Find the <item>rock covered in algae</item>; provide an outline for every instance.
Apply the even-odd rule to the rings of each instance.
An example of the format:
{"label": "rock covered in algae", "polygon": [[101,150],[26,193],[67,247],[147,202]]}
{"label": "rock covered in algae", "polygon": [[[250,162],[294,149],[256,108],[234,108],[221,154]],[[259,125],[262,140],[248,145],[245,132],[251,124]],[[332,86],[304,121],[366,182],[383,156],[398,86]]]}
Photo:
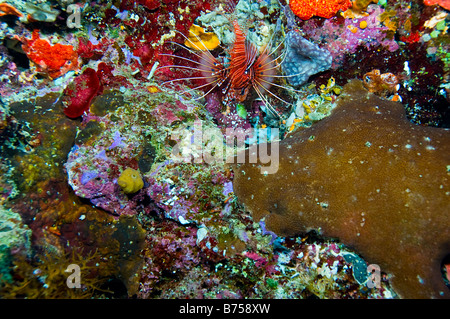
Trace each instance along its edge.
{"label": "rock covered in algae", "polygon": [[393,275],[392,284],[400,297],[411,298],[450,297],[450,293],[443,280],[440,269],[441,261],[450,250],[450,193],[449,176],[450,154],[450,130],[414,125],[407,120],[401,104],[382,99],[364,90],[361,83],[355,80],[346,85],[344,94],[329,117],[281,142],[279,146],[279,168],[277,174],[263,175],[257,164],[242,164],[235,167],[234,189],[240,201],[244,203],[256,222],[264,218],[268,229],[283,236],[306,232],[312,229],[319,229],[324,236],[337,238],[360,253],[369,262],[380,265],[381,271]]}
{"label": "rock covered in algae", "polygon": [[31,231],[27,226],[22,223],[22,220],[19,214],[0,205],[0,280],[0,284],[5,281],[11,281],[12,278],[9,272],[11,266],[12,256],[19,254],[28,255],[30,250]]}

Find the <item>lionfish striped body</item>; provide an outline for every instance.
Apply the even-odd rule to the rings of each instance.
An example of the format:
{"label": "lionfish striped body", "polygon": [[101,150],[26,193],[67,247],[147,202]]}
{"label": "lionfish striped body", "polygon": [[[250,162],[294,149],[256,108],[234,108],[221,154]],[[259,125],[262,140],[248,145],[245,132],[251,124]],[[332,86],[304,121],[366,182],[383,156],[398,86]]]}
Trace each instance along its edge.
{"label": "lionfish striped body", "polygon": [[232,48],[229,51],[229,63],[224,63],[221,59],[215,57],[207,50],[203,51],[198,48],[201,53],[197,53],[188,49],[193,55],[197,56],[198,62],[193,60],[169,54],[162,54],[164,55],[179,58],[186,61],[193,62],[196,67],[190,67],[178,65],[163,66],[158,69],[173,67],[186,68],[195,71],[200,71],[201,76],[196,76],[170,80],[163,83],[187,80],[194,80],[203,79],[206,83],[187,91],[203,88],[208,88],[206,92],[200,98],[202,98],[216,89],[220,89],[224,96],[224,100],[230,101],[241,102],[246,100],[251,89],[253,89],[268,108],[273,113],[280,117],[278,113],[270,103],[266,95],[268,94],[287,104],[289,104],[268,89],[273,85],[285,89],[290,89],[273,83],[275,77],[284,77],[276,74],[280,64],[276,62],[280,57],[272,57],[276,50],[269,52],[269,46],[266,46],[260,53],[256,46],[247,39],[236,20],[233,22],[235,38]]}
{"label": "lionfish striped body", "polygon": [[245,100],[248,94],[250,88],[254,88],[256,92],[261,92],[260,89],[268,89],[275,73],[274,61],[270,59],[264,50],[262,54],[258,55],[258,50],[254,44],[247,40],[236,21],[233,22],[234,26],[236,39],[230,53],[231,58],[229,75],[231,84],[231,90],[230,94],[238,101],[241,102]]}

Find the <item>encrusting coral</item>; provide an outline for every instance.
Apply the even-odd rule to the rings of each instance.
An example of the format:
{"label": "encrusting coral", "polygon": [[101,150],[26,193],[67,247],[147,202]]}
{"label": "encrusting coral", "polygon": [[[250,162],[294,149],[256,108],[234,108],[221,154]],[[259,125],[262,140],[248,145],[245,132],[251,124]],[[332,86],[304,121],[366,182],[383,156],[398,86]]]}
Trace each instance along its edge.
{"label": "encrusting coral", "polygon": [[450,131],[440,128],[417,126],[407,120],[401,104],[386,100],[366,91],[360,81],[355,80],[344,86],[344,93],[330,116],[284,140],[279,145],[279,168],[275,174],[263,175],[257,164],[240,164],[234,167],[234,190],[239,199],[253,215],[254,220],[258,222],[264,218],[267,228],[279,235],[288,236],[316,229],[324,236],[337,238],[360,253],[366,261],[380,265],[381,271],[393,275],[391,282],[399,297],[410,298],[448,297],[450,292],[444,283],[440,269],[442,260],[450,251],[450,220],[448,215],[450,210],[450,187],[449,183],[450,155]]}
{"label": "encrusting coral", "polygon": [[23,42],[22,49],[30,60],[35,64],[37,72],[47,75],[52,79],[58,78],[71,70],[77,70],[79,65],[77,53],[71,45],[65,45],[58,43],[51,45],[50,42],[44,39],[40,38],[39,30],[35,29],[32,34],[32,39],[22,38],[24,39],[17,38]]}
{"label": "encrusting coral", "polygon": [[353,3],[349,0],[317,1],[319,0],[291,0],[289,3],[290,7],[295,14],[302,19],[305,20],[309,19],[314,16],[317,16],[325,18],[330,18],[336,14],[340,10],[346,11]]}
{"label": "encrusting coral", "polygon": [[[450,62],[447,12],[443,6],[448,0],[425,0],[421,2],[365,0],[253,0],[231,1],[198,0],[42,1],[7,0],[0,7],[0,298],[50,298],[259,299],[448,297],[440,272],[450,272],[448,249],[448,139],[444,130],[413,126],[406,121],[394,99],[402,102],[408,118],[416,124],[449,127]],[[224,157],[247,144],[260,146],[267,139],[283,139],[278,173],[264,177],[245,164],[233,172]],[[67,284],[69,264],[79,264],[81,288],[71,289]],[[380,282],[371,289],[369,263],[381,266]],[[343,86],[352,78],[362,79],[368,92],[359,85]],[[271,153],[270,164],[278,163],[278,153]],[[260,154],[261,165],[269,158]],[[166,311],[180,312],[176,306]]]}

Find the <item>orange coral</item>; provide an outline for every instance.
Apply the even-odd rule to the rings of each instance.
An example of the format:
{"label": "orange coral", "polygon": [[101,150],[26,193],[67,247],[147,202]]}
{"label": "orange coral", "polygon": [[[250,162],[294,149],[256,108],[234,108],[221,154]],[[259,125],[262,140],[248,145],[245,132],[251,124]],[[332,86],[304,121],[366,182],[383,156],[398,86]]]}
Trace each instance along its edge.
{"label": "orange coral", "polygon": [[291,0],[289,5],[294,14],[304,20],[310,19],[311,17],[316,16],[326,18],[330,18],[334,16],[339,10],[346,10],[352,6],[351,0],[333,0],[329,1],[325,0]]}
{"label": "orange coral", "polygon": [[9,15],[14,15],[20,17],[24,16],[23,15],[23,14],[18,11],[17,9],[10,5],[6,3],[0,3],[0,16]]}
{"label": "orange coral", "polygon": [[36,66],[38,72],[45,73],[52,79],[57,78],[72,70],[76,70],[78,67],[78,55],[71,45],[63,45],[59,43],[52,46],[48,41],[40,38],[39,35],[39,30],[33,30],[32,39],[21,39],[23,42],[22,48],[28,57]]}
{"label": "orange coral", "polygon": [[398,89],[398,83],[399,83],[398,79],[394,74],[390,73],[385,73],[381,74],[380,70],[375,69],[370,72],[366,73],[363,78],[363,83],[366,88],[370,92],[375,93],[379,93],[383,95],[387,92],[391,93],[395,93]]}
{"label": "orange coral", "polygon": [[447,10],[450,10],[450,0],[424,0],[424,4],[428,6],[437,5],[438,5]]}

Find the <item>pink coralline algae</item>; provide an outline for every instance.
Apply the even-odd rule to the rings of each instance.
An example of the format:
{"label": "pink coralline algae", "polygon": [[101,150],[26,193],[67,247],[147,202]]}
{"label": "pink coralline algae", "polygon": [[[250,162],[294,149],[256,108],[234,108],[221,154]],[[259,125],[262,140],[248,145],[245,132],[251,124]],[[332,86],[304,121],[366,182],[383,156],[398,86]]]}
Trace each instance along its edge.
{"label": "pink coralline algae", "polygon": [[236,105],[235,103],[229,103],[228,108],[224,110],[224,106],[222,105],[221,100],[220,93],[214,92],[206,96],[207,103],[205,107],[217,122],[219,127],[224,130],[227,128],[239,128],[246,129],[251,128],[250,119],[255,118],[259,119],[260,111],[259,107],[255,103],[250,107],[248,111],[249,116],[247,118],[243,118],[237,114]]}
{"label": "pink coralline algae", "polygon": [[[175,163],[171,161],[167,161],[148,174],[148,180],[149,186],[147,190],[147,194],[155,203],[160,208],[164,211],[165,217],[181,222],[183,224],[191,223],[200,224],[204,222],[203,219],[215,214],[219,214],[221,210],[214,212],[213,207],[218,207],[227,197],[223,192],[225,184],[231,180],[223,172],[217,171],[213,176],[209,169],[200,169],[201,165],[181,163]],[[207,190],[202,187],[205,183],[209,185]],[[176,183],[170,176],[177,176]]]}
{"label": "pink coralline algae", "polygon": [[[177,100],[173,101],[168,95],[150,95],[158,101],[149,103],[140,111],[141,121],[136,123],[133,103],[128,103],[120,109],[101,117],[91,113],[83,118],[84,133],[89,125],[103,128],[99,134],[90,138],[89,142],[83,142],[75,145],[69,154],[65,165],[69,183],[76,195],[90,200],[92,204],[116,215],[133,214],[142,201],[149,198],[152,202],[152,206],[145,209],[159,209],[164,212],[164,216],[184,224],[190,223],[199,224],[214,215],[219,215],[229,194],[224,194],[224,185],[230,182],[230,177],[223,167],[210,166],[206,169],[201,163],[195,164],[178,158],[175,151],[184,145],[189,156],[194,155],[201,161],[203,156],[201,139],[194,145],[190,145],[191,140],[187,137],[190,130],[188,125],[186,129],[172,128],[170,135],[167,128],[186,120],[187,117],[197,118],[195,105]],[[168,159],[152,167],[146,166],[142,171],[145,187],[133,195],[125,194],[118,185],[117,180],[121,172],[127,168],[138,169],[142,163],[143,153],[148,142],[145,137],[150,132],[158,139],[167,134],[166,140],[159,140],[163,144],[170,140],[175,144],[172,151],[162,156],[168,156]],[[114,123],[120,117],[119,126]],[[179,136],[184,140],[177,140]]]}
{"label": "pink coralline algae", "polygon": [[136,206],[133,201],[129,201],[127,196],[122,192],[116,182],[117,177],[111,171],[110,166],[115,165],[111,159],[105,160],[100,152],[92,158],[83,166],[80,161],[91,155],[84,147],[80,148],[75,147],[70,154],[66,166],[68,172],[69,182],[76,194],[80,197],[90,199],[93,204],[115,215],[124,214],[134,214],[134,210]]}
{"label": "pink coralline algae", "polygon": [[[328,50],[331,54],[333,58],[332,68],[336,69],[341,66],[346,56],[355,52],[359,46],[365,46],[368,50],[373,49],[380,45],[387,48],[388,51],[393,52],[400,48],[395,40],[387,38],[387,32],[390,28],[383,26],[378,17],[385,11],[380,6],[374,5],[370,5],[367,10],[368,16],[363,17],[356,19],[343,19],[339,17],[335,17],[325,20],[322,26],[317,26],[317,21],[311,20],[306,21],[302,27],[303,31],[309,39],[316,43],[323,43],[322,48]],[[361,21],[367,21],[367,27],[362,29],[358,27]]]}
{"label": "pink coralline algae", "polygon": [[82,38],[78,38],[78,46],[77,50],[78,56],[85,60],[98,60],[102,56],[103,56],[108,47],[112,43],[105,38],[102,39],[102,41],[96,41],[96,39],[92,39],[92,41],[88,39]]}
{"label": "pink coralline algae", "polygon": [[188,111],[187,106],[180,101],[175,101],[175,103],[171,103],[165,102],[158,105],[153,109],[151,113],[158,122],[163,125],[172,125],[172,123],[182,121],[184,118],[183,113]]}
{"label": "pink coralline algae", "polygon": [[136,204],[140,197],[139,193],[133,196],[131,201],[129,196],[122,192],[120,186],[116,183],[121,171],[128,167],[138,169],[136,157],[140,149],[134,140],[130,139],[130,134],[120,133],[117,129],[112,132],[107,131],[100,134],[93,146],[87,145],[75,145],[69,154],[67,162],[65,166],[68,176],[68,181],[76,195],[90,200],[94,205],[103,209],[115,215],[125,214],[130,215],[135,214]]}

